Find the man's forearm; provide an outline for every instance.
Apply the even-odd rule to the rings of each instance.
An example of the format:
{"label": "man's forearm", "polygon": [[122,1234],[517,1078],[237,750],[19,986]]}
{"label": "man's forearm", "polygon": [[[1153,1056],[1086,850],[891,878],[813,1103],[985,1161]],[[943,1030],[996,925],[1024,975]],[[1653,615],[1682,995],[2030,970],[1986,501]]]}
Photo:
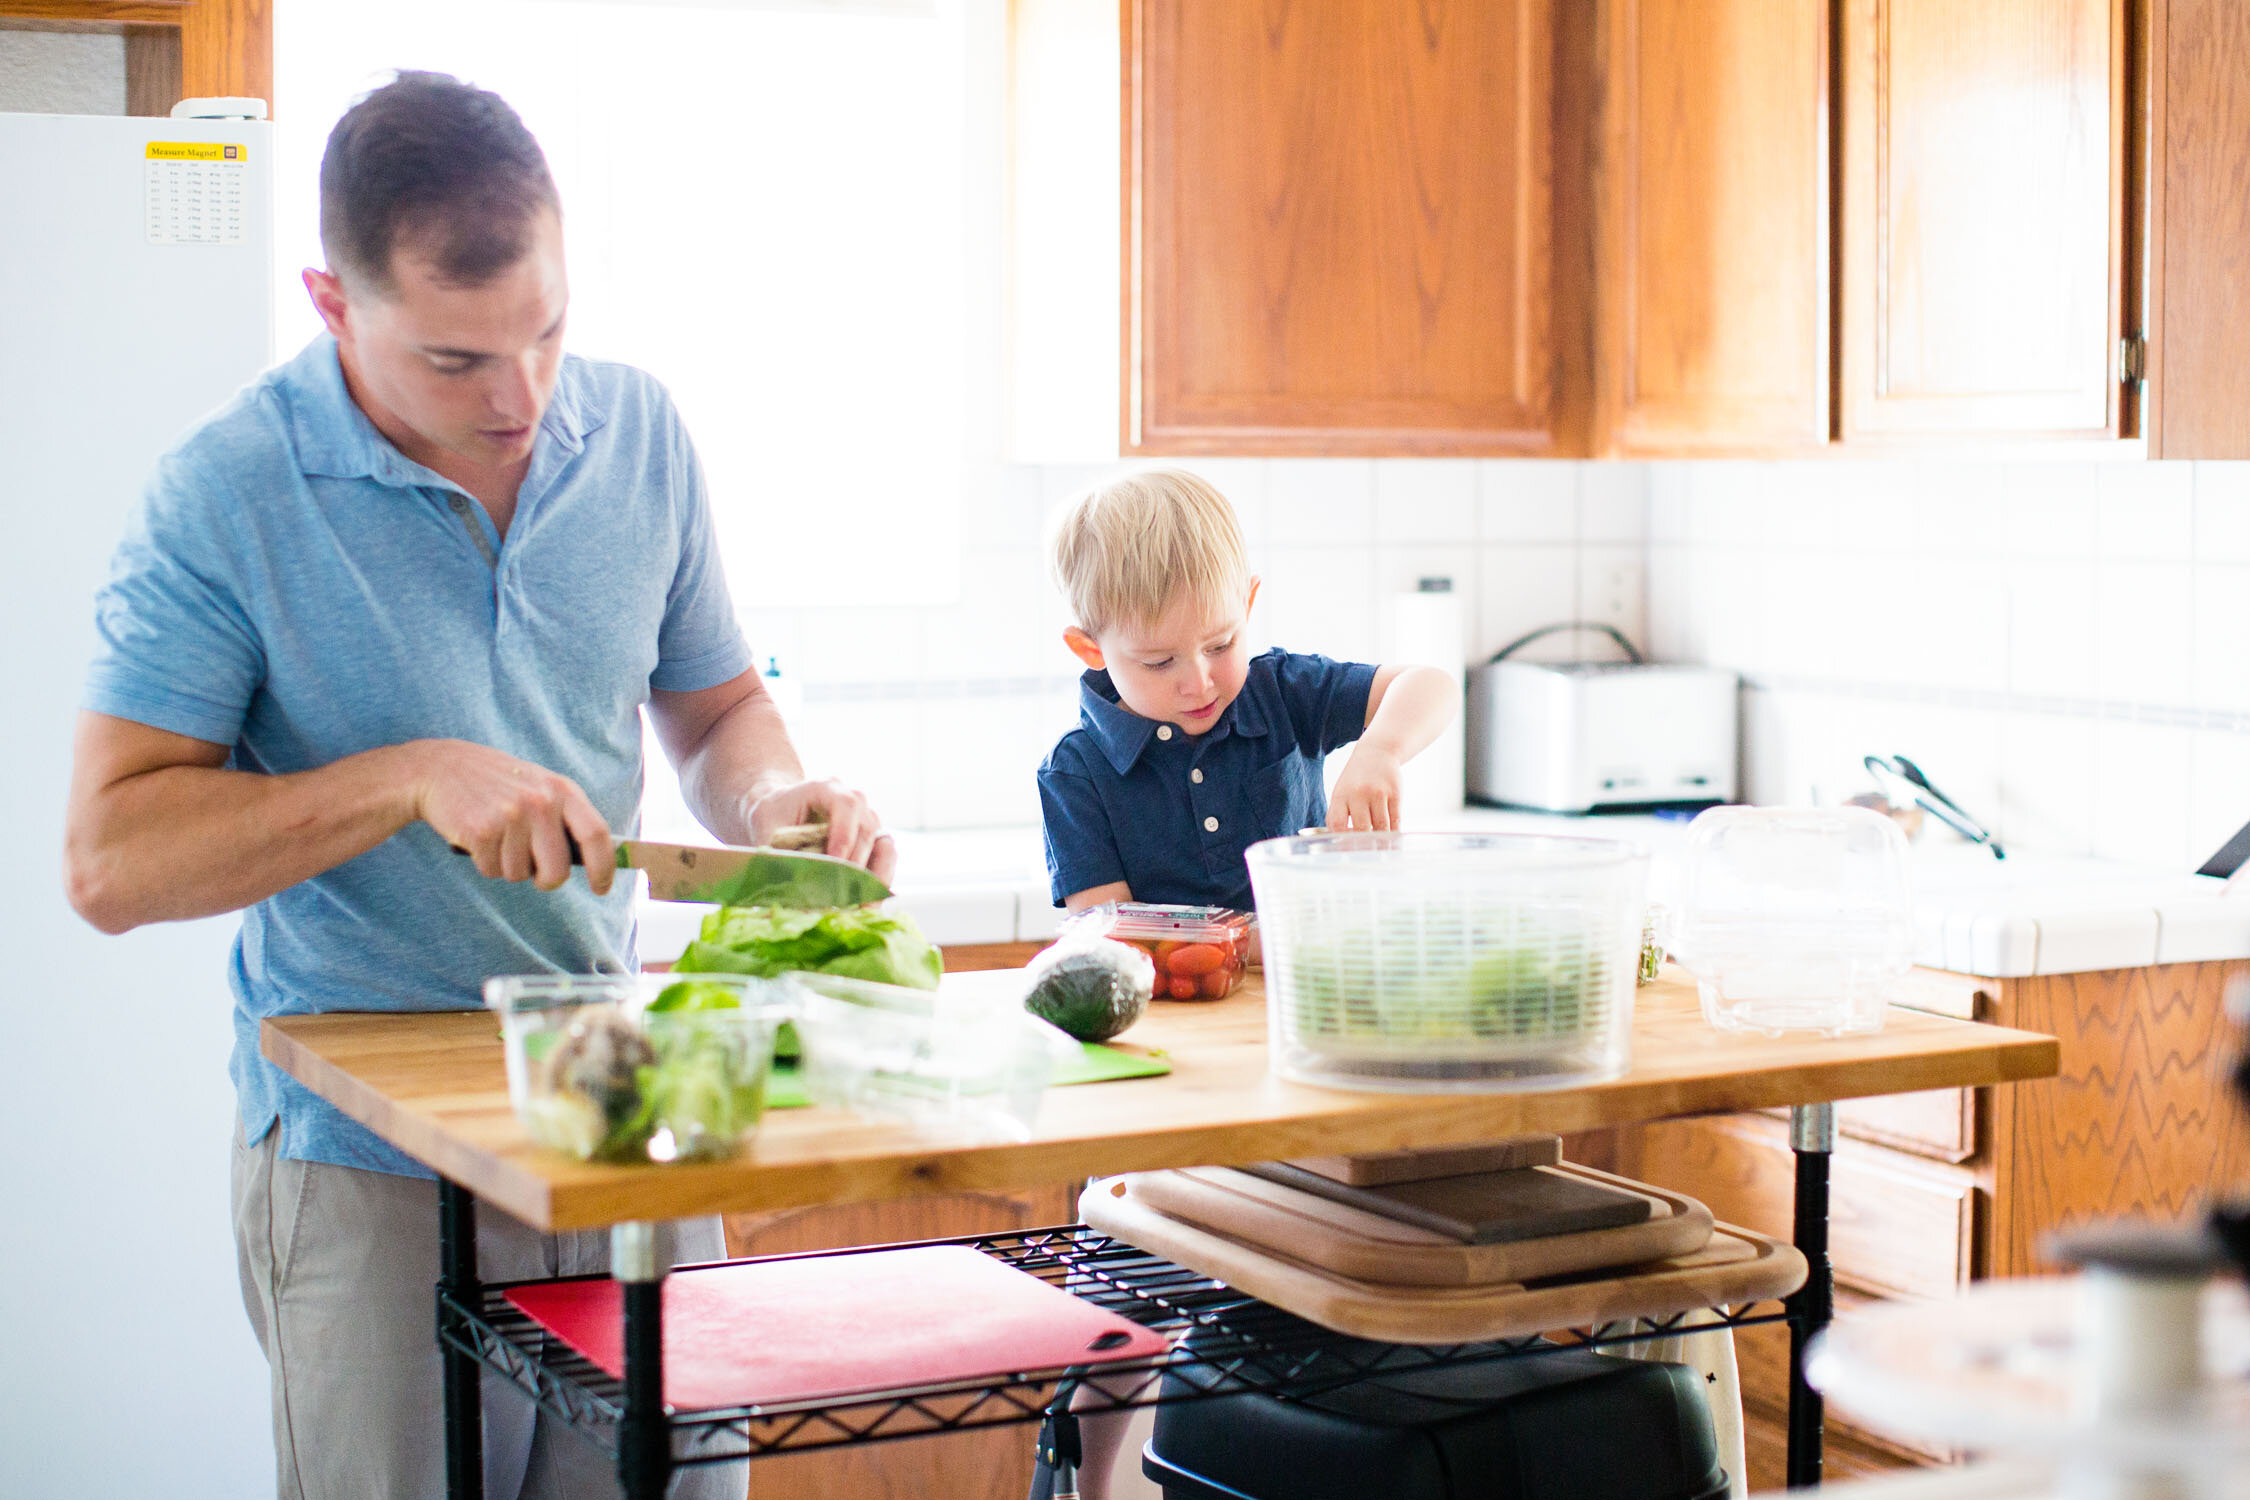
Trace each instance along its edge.
{"label": "man's forearm", "polygon": [[778,707],[762,686],[726,711],[683,758],[679,770],[683,797],[696,817],[721,842],[743,846],[754,842],[750,808],[767,793],[803,781],[803,772]]}
{"label": "man's forearm", "polygon": [[395,746],[356,754],[312,771],[276,775],[173,764],[133,774],[84,793],[73,813],[66,851],[66,878],[73,906],[104,932],[121,932],[148,922],[191,919],[239,910],[368,851],[415,819],[402,759],[408,748]]}

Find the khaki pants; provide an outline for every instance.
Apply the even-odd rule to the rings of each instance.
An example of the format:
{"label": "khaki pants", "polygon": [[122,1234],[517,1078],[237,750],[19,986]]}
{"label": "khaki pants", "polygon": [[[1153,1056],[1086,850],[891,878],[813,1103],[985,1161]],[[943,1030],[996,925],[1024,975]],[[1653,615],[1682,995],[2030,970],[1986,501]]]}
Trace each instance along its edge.
{"label": "khaki pants", "polygon": [[[279,1500],[439,1500],[445,1494],[440,1359],[435,1334],[434,1287],[438,1276],[437,1187],[433,1181],[280,1158],[278,1126],[255,1146],[244,1145],[238,1125],[232,1160],[233,1215],[244,1306],[269,1363]],[[613,1500],[620,1492],[609,1458],[539,1410],[520,1393],[487,1372],[483,1391],[486,1500]],[[494,1282],[607,1270],[607,1232],[544,1235],[481,1203],[477,1215],[479,1275]],[[739,1500],[747,1484],[742,1464],[682,1469],[669,1490],[674,1500]],[[682,1262],[719,1258],[724,1252],[721,1224],[715,1217],[671,1225],[673,1258]]]}

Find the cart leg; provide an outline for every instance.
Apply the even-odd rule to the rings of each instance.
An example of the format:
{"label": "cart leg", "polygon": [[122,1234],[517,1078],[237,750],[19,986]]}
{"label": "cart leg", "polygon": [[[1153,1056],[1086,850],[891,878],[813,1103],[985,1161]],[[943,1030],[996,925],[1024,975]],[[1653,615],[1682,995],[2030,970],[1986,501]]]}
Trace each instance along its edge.
{"label": "cart leg", "polygon": [[620,1481],[626,1500],[663,1500],[672,1470],[671,1432],[662,1396],[663,1380],[661,1291],[666,1268],[658,1256],[656,1226],[646,1222],[630,1222],[614,1226],[611,1233],[612,1275],[622,1286],[625,1408],[620,1425],[618,1459]]}
{"label": "cart leg", "polygon": [[1822,1482],[1824,1435],[1824,1400],[1804,1379],[1805,1346],[1832,1321],[1833,1283],[1828,1251],[1829,1213],[1829,1168],[1836,1137],[1833,1104],[1822,1103],[1792,1107],[1791,1140],[1795,1163],[1794,1242],[1809,1263],[1806,1284],[1786,1301],[1790,1338],[1790,1355],[1786,1482],[1792,1488],[1816,1486]]}
{"label": "cart leg", "polygon": [[448,1321],[442,1300],[447,1296],[464,1305],[474,1305],[480,1292],[476,1250],[475,1201],[469,1190],[445,1178],[439,1181],[439,1235],[440,1267],[438,1329],[442,1362],[443,1422],[448,1500],[483,1500],[483,1467],[479,1364],[474,1355],[457,1349],[445,1339]]}

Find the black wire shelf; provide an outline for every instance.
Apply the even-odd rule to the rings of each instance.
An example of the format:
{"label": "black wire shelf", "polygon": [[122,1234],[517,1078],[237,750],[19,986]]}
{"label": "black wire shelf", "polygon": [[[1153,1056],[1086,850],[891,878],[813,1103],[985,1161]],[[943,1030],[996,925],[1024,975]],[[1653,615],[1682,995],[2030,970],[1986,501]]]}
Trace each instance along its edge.
{"label": "black wire shelf", "polygon": [[[1174,1340],[1167,1353],[1070,1369],[1034,1370],[810,1401],[675,1412],[670,1418],[675,1465],[703,1464],[1041,1420],[1064,1387],[1077,1383],[1069,1404],[1078,1415],[1135,1406],[1251,1394],[1309,1397],[1374,1377],[1541,1355],[1555,1350],[1641,1343],[1675,1334],[1780,1322],[1786,1317],[1779,1299],[1518,1339],[1437,1346],[1374,1343],[1335,1333],[1085,1226],[1071,1225],[917,1243],[966,1245]],[[439,1335],[614,1457],[624,1404],[624,1385],[508,1301],[514,1282],[484,1284],[473,1305],[439,1289]],[[863,1247],[776,1258],[809,1259],[892,1247]]]}

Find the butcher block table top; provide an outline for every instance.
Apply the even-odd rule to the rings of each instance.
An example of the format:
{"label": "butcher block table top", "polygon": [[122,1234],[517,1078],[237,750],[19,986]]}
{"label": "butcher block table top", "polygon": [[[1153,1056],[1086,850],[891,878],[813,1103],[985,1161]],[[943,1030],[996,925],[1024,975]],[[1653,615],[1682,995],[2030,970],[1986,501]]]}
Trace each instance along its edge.
{"label": "butcher block table top", "polygon": [[531,1144],[509,1108],[497,1018],[485,1011],[424,1014],[343,1013],[270,1019],[262,1024],[263,1055],[376,1134],[524,1222],[547,1230],[980,1190],[1016,1190],[1120,1172],[1481,1141],[1535,1133],[1567,1133],[1661,1118],[2050,1077],[2059,1067],[2055,1038],[1896,1008],[1877,1034],[1836,1039],[1796,1035],[1776,1039],[1719,1032],[1703,1023],[1693,985],[1670,971],[1638,993],[1630,1072],[1611,1082],[1550,1092],[1474,1094],[1359,1093],[1293,1084],[1268,1075],[1264,995],[1256,976],[1222,1002],[1158,1004],[1118,1045],[1167,1053],[1170,1075],[1049,1089],[1028,1142],[934,1146],[907,1128],[818,1107],[770,1111],[745,1154],[722,1163],[625,1166],[580,1163]]}

